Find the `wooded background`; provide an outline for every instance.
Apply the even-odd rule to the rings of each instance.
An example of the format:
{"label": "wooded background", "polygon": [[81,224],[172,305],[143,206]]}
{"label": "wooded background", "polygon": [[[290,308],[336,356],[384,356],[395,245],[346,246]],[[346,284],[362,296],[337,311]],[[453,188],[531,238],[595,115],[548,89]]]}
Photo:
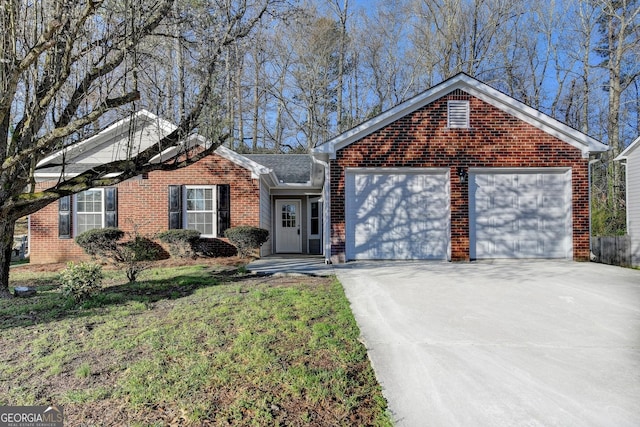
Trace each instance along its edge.
{"label": "wooded background", "polygon": [[[595,234],[619,234],[624,232],[624,168],[613,160],[640,132],[640,5],[638,1],[576,0],[534,2],[521,0],[398,0],[392,1],[310,0],[279,4],[247,38],[225,49],[219,79],[220,108],[225,125],[233,134],[227,145],[238,152],[305,152],[332,137],[462,71],[547,114],[611,146],[612,150],[592,165],[594,214],[593,225]],[[145,106],[164,116],[179,118],[183,98],[190,96],[189,81],[184,78],[190,52],[200,47],[190,43],[188,25],[172,46],[165,46],[164,54],[170,57],[149,67]],[[181,12],[197,8],[196,2],[176,3]],[[172,93],[173,97],[157,96]]]}
{"label": "wooded background", "polygon": [[126,112],[145,108],[176,123],[197,117],[197,131],[217,141],[222,134],[226,145],[240,152],[306,152],[324,141],[462,71],[543,112],[611,146],[612,150],[591,166],[594,180],[594,229],[599,235],[624,232],[624,168],[612,159],[640,133],[640,2],[636,0],[574,0],[533,2],[522,0],[229,0],[56,0],[36,1],[0,0],[3,30],[0,37],[5,53],[24,54],[25,69],[9,66],[11,58],[0,58],[2,89],[14,97],[3,99],[1,107],[11,106],[10,113],[0,117],[10,139],[20,140],[23,146],[56,128],[44,153],[97,132]]}

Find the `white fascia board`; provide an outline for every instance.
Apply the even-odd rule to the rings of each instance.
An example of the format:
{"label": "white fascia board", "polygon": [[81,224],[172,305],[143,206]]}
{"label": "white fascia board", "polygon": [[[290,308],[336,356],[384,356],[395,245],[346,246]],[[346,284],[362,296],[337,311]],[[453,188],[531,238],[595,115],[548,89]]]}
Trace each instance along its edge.
{"label": "white fascia board", "polygon": [[363,123],[315,148],[313,153],[328,153],[333,160],[337,151],[366,136],[427,105],[455,90],[460,89],[520,119],[581,150],[585,158],[591,152],[603,152],[609,150],[609,147],[581,132],[572,128],[529,106],[465,74],[458,74],[415,97]]}
{"label": "white fascia board", "polygon": [[463,76],[466,77],[464,84],[459,84],[451,90],[454,90],[459,88],[499,109],[508,113],[525,122],[530,124],[559,139],[583,151],[583,155],[587,157],[590,152],[604,152],[610,149],[608,146],[585,134],[505,94],[487,85],[467,76]]}
{"label": "white fascia board", "polygon": [[[36,182],[40,182],[57,181],[61,178],[61,173],[40,173],[34,175]],[[67,180],[75,177],[79,175],[79,173],[65,173],[62,179]],[[121,174],[121,172],[114,173],[105,174],[104,178],[112,178],[117,176]]]}
{"label": "white fascia board", "polygon": [[636,148],[640,147],[640,137],[638,137],[617,156],[614,160],[618,161],[622,161],[627,159],[630,153],[633,152]]}
{"label": "white fascia board", "polygon": [[215,151],[215,153],[228,160],[252,172],[252,178],[257,179],[262,175],[272,175],[271,178],[275,183],[277,179],[272,170],[249,159],[223,146],[219,146]]}
{"label": "white fascia board", "polygon": [[367,121],[353,128],[313,149],[313,153],[329,153],[331,159],[335,159],[335,155],[337,151],[366,136],[388,125],[430,103],[438,99],[450,91],[447,86],[439,85],[431,89],[394,107]]}

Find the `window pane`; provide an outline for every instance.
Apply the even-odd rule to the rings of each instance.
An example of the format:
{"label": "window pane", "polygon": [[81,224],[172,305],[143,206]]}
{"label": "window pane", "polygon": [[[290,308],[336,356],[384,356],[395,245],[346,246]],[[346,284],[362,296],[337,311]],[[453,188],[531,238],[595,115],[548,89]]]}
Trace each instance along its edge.
{"label": "window pane", "polygon": [[102,199],[103,189],[94,189],[79,193],[76,197],[76,211],[77,234],[90,230],[103,227],[103,208]]}
{"label": "window pane", "polygon": [[204,235],[213,235],[213,228],[212,215],[207,213],[188,213],[187,218],[187,229],[193,229],[198,231]]}
{"label": "window pane", "polygon": [[213,211],[213,188],[195,188],[193,189],[187,189],[187,211]]}
{"label": "window pane", "polygon": [[77,233],[79,234],[89,230],[98,228],[102,228],[102,214],[96,214],[78,213],[77,218]]}
{"label": "window pane", "polygon": [[204,209],[209,211],[213,210],[213,189],[209,188],[210,189],[206,189],[203,191],[204,203],[205,201]]}

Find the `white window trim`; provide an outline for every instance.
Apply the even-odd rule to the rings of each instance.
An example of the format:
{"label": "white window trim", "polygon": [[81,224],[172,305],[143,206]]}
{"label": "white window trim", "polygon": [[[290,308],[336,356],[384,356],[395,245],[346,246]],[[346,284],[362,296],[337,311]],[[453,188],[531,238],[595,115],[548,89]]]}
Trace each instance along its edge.
{"label": "white window trim", "polygon": [[[322,204],[321,199],[318,195],[318,197],[310,197],[308,203],[308,218],[307,225],[309,232],[309,239],[319,239],[321,235],[322,229]],[[318,203],[318,233],[314,234],[311,233],[312,227],[311,228],[312,212],[312,203]]]}
{"label": "white window trim", "polygon": [[[307,225],[308,235],[306,240],[307,246],[307,253],[311,254],[311,241],[316,239],[320,241],[320,252],[323,253],[323,245],[322,240],[324,221],[324,203],[321,196],[314,196],[308,198],[307,208],[308,206]],[[318,234],[312,234],[312,203],[318,203]]]}
{"label": "white window trim", "polygon": [[447,103],[447,128],[470,128],[470,104],[468,100],[449,100]]}
{"label": "white window trim", "polygon": [[[78,214],[80,213],[78,210],[78,195],[85,192],[82,192],[73,197],[73,236],[78,236]],[[84,191],[99,191],[101,195],[101,209],[100,213],[101,217],[101,228],[105,228],[105,221],[106,223],[105,214],[105,193],[104,188],[93,188]],[[98,212],[93,212],[91,213],[95,214]]]}
{"label": "white window trim", "polygon": [[[183,188],[183,204],[182,208],[183,214],[183,223],[182,225],[183,229],[188,229],[188,213],[190,212],[187,208],[188,203],[187,200],[187,191],[193,189],[208,189],[212,190],[212,208],[211,213],[213,234],[201,234],[201,237],[210,238],[217,238],[217,226],[218,222],[217,213],[217,185],[185,185]],[[193,212],[210,212],[208,211],[190,211]]]}

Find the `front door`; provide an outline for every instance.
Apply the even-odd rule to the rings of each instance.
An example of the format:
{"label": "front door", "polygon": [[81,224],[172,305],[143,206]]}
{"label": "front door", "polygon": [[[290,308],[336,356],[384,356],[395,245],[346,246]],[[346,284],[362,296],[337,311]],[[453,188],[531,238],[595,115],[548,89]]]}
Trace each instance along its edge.
{"label": "front door", "polygon": [[302,253],[301,221],[301,200],[276,200],[276,253]]}

